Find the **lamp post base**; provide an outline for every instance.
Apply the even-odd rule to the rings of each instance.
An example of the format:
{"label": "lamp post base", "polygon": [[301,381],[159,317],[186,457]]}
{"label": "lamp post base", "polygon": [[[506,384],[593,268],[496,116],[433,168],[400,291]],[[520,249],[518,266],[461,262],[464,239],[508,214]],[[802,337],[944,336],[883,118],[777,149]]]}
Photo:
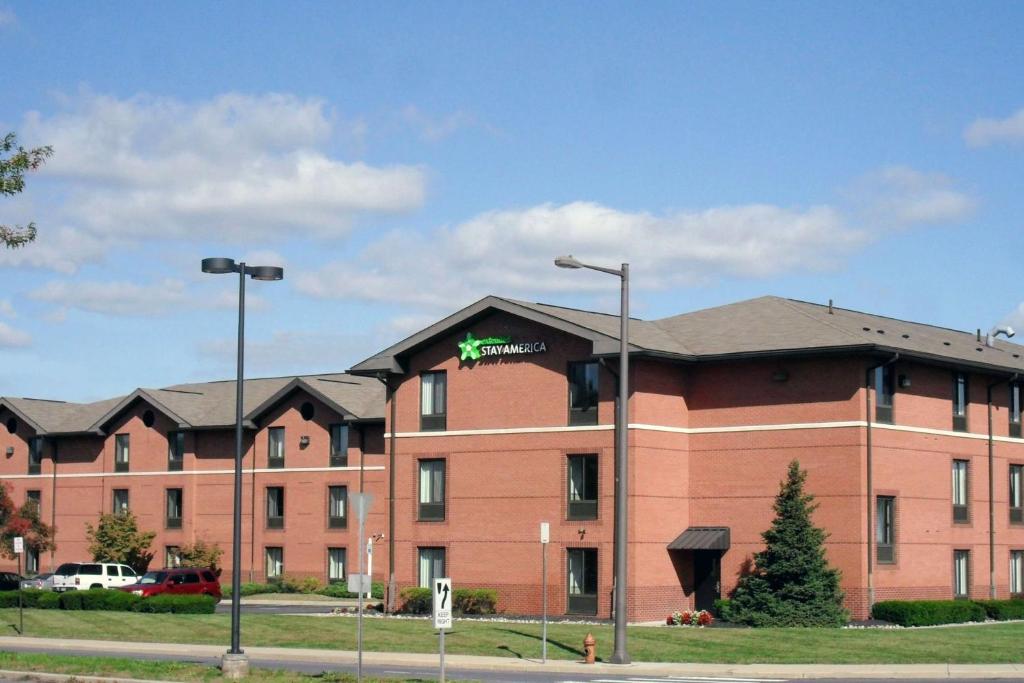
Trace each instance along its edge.
{"label": "lamp post base", "polygon": [[613,664],[625,665],[632,664],[628,654],[622,653],[614,653],[609,657],[608,663]]}
{"label": "lamp post base", "polygon": [[246,677],[249,673],[249,659],[247,655],[243,653],[226,653],[222,656],[221,667],[222,674],[225,678],[232,679],[240,679]]}

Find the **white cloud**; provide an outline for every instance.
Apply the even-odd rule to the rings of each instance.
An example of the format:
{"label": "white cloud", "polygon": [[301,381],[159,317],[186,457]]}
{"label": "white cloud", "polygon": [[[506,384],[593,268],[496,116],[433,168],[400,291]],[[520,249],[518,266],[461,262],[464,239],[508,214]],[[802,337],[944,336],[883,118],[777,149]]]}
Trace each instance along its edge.
{"label": "white cloud", "polygon": [[[72,309],[107,315],[125,317],[155,317],[195,309],[218,309],[235,310],[238,305],[238,294],[235,288],[220,289],[214,294],[189,289],[184,281],[169,278],[150,284],[141,284],[125,281],[51,281],[28,293],[31,299],[51,304],[56,307],[50,314],[50,319],[55,322],[63,322],[67,312]],[[266,301],[261,297],[247,293],[246,300],[247,310],[261,310],[267,307]]]}
{"label": "white cloud", "polygon": [[14,26],[17,22],[17,17],[12,9],[5,7],[0,7],[0,28],[8,26]]}
{"label": "white cloud", "polygon": [[890,166],[868,174],[858,180],[846,194],[853,203],[852,211],[860,215],[860,219],[876,232],[894,228],[903,228],[921,224],[948,223],[960,220],[970,215],[977,204],[971,196],[955,188],[952,179],[940,173],[925,173],[903,166]]}
{"label": "white cloud", "polygon": [[[1004,316],[1000,323],[1002,325],[1010,325],[1018,335],[1024,335],[1024,303],[1021,303],[1011,312]],[[1015,341],[1019,341],[1019,337],[1013,340]]]}
{"label": "white cloud", "polygon": [[415,106],[409,105],[402,110],[401,117],[406,124],[417,130],[422,140],[432,143],[438,142],[466,128],[482,128],[492,133],[496,131],[490,126],[480,123],[475,116],[467,112],[460,110],[438,117],[433,117],[425,113]]}
{"label": "white cloud", "polygon": [[0,322],[0,348],[13,348],[26,347],[30,345],[32,340],[29,334],[11,327],[5,323]]}
{"label": "white cloud", "polygon": [[[245,352],[248,377],[329,372],[346,367],[357,360],[374,352],[381,342],[369,334],[356,334],[326,333],[301,331],[276,331],[267,339],[247,335]],[[237,353],[237,340],[232,337],[202,341],[197,346],[198,355],[210,366],[206,374],[219,374],[231,368]]]}
{"label": "white cloud", "polygon": [[1004,119],[981,118],[974,121],[965,129],[964,137],[968,145],[972,147],[981,147],[999,143],[1006,143],[1015,144],[1024,143],[1024,107]]}
{"label": "white cloud", "polygon": [[47,226],[45,220],[40,220],[38,236],[32,244],[16,249],[0,249],[0,265],[13,267],[22,266],[41,268],[67,274],[74,273],[83,263],[94,263],[102,261],[115,243],[107,236],[97,236],[89,232],[66,226],[61,227]]}
{"label": "white cloud", "polygon": [[6,299],[0,299],[0,315],[7,316],[5,317],[13,318],[17,317],[16,311],[10,301]]}

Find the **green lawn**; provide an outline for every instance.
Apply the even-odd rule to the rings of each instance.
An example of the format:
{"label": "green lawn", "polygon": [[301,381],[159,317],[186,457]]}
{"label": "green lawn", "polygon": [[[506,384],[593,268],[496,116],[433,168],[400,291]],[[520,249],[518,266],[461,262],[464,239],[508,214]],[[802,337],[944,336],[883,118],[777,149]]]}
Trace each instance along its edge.
{"label": "green lawn", "polygon": [[[635,661],[739,663],[1024,663],[1024,623],[999,624],[922,629],[879,630],[873,629],[711,629],[631,627],[629,652]],[[216,644],[229,643],[230,615],[184,615],[45,610],[25,610],[25,630],[27,636]],[[355,650],[355,618],[242,614],[242,646],[273,646]],[[461,620],[446,637],[447,653],[532,658],[540,657],[540,624]],[[367,651],[437,652],[437,637],[428,620],[366,618],[364,646]],[[573,659],[581,657],[582,641],[587,632],[593,632],[598,642],[598,658],[608,658],[612,647],[612,627],[569,624],[549,624],[549,653],[550,658]],[[0,610],[0,624],[17,624],[17,609]]]}

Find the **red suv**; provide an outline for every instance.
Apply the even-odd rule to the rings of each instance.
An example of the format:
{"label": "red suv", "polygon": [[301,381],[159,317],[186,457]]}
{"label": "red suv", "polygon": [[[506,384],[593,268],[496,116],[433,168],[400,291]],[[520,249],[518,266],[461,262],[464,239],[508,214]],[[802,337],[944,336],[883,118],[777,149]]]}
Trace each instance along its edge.
{"label": "red suv", "polygon": [[130,592],[143,597],[148,597],[161,594],[200,594],[213,596],[218,602],[222,599],[221,589],[216,572],[210,569],[184,568],[172,568],[146,572],[136,584],[119,587],[123,591]]}

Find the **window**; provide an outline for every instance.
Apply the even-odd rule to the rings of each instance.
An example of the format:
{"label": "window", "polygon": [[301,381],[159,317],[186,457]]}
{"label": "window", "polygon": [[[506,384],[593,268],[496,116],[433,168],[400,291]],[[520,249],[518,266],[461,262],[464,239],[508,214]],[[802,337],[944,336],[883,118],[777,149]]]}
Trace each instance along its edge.
{"label": "window", "polygon": [[328,583],[339,583],[346,579],[346,548],[328,548],[328,560],[327,575]]}
{"label": "window", "polygon": [[33,575],[39,573],[39,550],[32,546],[26,544],[25,549],[25,570],[26,574]]}
{"label": "window", "polygon": [[179,488],[166,489],[166,529],[180,529],[182,525],[183,490]]}
{"label": "window", "polygon": [[127,434],[117,434],[115,437],[115,453],[114,472],[125,472],[129,471],[130,436]]}
{"label": "window", "polygon": [[41,437],[34,437],[29,440],[28,475],[35,475],[41,474],[41,467],[43,456],[44,439]]}
{"label": "window", "polygon": [[568,455],[568,519],[573,520],[598,519],[598,455]]}
{"label": "window", "polygon": [[164,566],[170,568],[179,567],[181,564],[181,551],[179,546],[173,545],[169,545],[165,547],[165,557]]}
{"label": "window", "polygon": [[446,576],[445,571],[445,548],[441,547],[421,547],[418,552],[418,578],[420,587],[432,588],[434,578],[443,578]]}
{"label": "window", "polygon": [[348,452],[349,436],[347,424],[332,424],[330,427],[330,456],[329,465],[332,467],[348,467]]}
{"label": "window", "polygon": [[120,573],[118,565],[106,565],[105,570],[106,576],[120,577]]}
{"label": "window", "polygon": [[890,564],[895,562],[894,550],[895,496],[876,496],[876,559],[879,564]]}
{"label": "window", "polygon": [[266,486],[266,528],[285,528],[285,486]]}
{"label": "window", "polygon": [[347,525],[347,487],[343,486],[329,486],[328,528],[345,528]]}
{"label": "window", "polygon": [[446,429],[446,371],[437,371],[435,372],[425,372],[421,374],[421,431],[434,431]]}
{"label": "window", "polygon": [[877,422],[886,423],[892,423],[893,417],[894,375],[894,367],[890,364],[876,368],[874,382],[876,406],[876,413],[875,418]]}
{"label": "window", "polygon": [[266,576],[267,580],[279,578],[283,575],[283,547],[265,547],[265,568]]}
{"label": "window", "polygon": [[1009,517],[1011,523],[1024,523],[1024,465],[1016,464],[1009,465]]}
{"label": "window", "polygon": [[1010,592],[1012,596],[1021,596],[1024,592],[1024,550],[1010,550]]}
{"label": "window", "polygon": [[969,597],[970,566],[970,552],[967,550],[954,550],[953,557],[953,590],[954,598],[965,598]]}
{"label": "window", "polygon": [[580,614],[595,615],[597,611],[597,549],[569,548],[567,552],[568,601],[567,612],[571,614]]}
{"label": "window", "polygon": [[285,427],[272,427],[268,429],[268,468],[284,468],[285,464]]}
{"label": "window", "polygon": [[969,497],[968,460],[953,460],[952,467],[952,489],[953,521],[959,523],[965,523],[969,521]]}
{"label": "window", "polygon": [[969,385],[966,373],[956,372],[953,376],[953,430],[958,431],[967,431],[968,427],[967,422],[967,407],[969,403]]}
{"label": "window", "polygon": [[183,468],[183,462],[185,446],[185,433],[181,431],[168,432],[168,471],[181,471]]}
{"label": "window", "polygon": [[41,508],[41,490],[28,490],[26,493],[26,503],[34,503],[36,515],[40,514]]}
{"label": "window", "polygon": [[598,406],[598,364],[594,362],[578,362],[569,364],[568,374],[569,384],[569,425],[595,425],[599,422],[597,418]]}
{"label": "window", "polygon": [[418,518],[422,521],[440,521],[445,519],[445,459],[419,460],[419,497]]}
{"label": "window", "polygon": [[1017,438],[1021,438],[1022,434],[1021,421],[1021,417],[1022,407],[1021,403],[1022,395],[1022,382],[1011,382],[1009,386],[1009,436]]}
{"label": "window", "polygon": [[113,501],[112,510],[113,514],[125,513],[129,511],[129,489],[112,489]]}

